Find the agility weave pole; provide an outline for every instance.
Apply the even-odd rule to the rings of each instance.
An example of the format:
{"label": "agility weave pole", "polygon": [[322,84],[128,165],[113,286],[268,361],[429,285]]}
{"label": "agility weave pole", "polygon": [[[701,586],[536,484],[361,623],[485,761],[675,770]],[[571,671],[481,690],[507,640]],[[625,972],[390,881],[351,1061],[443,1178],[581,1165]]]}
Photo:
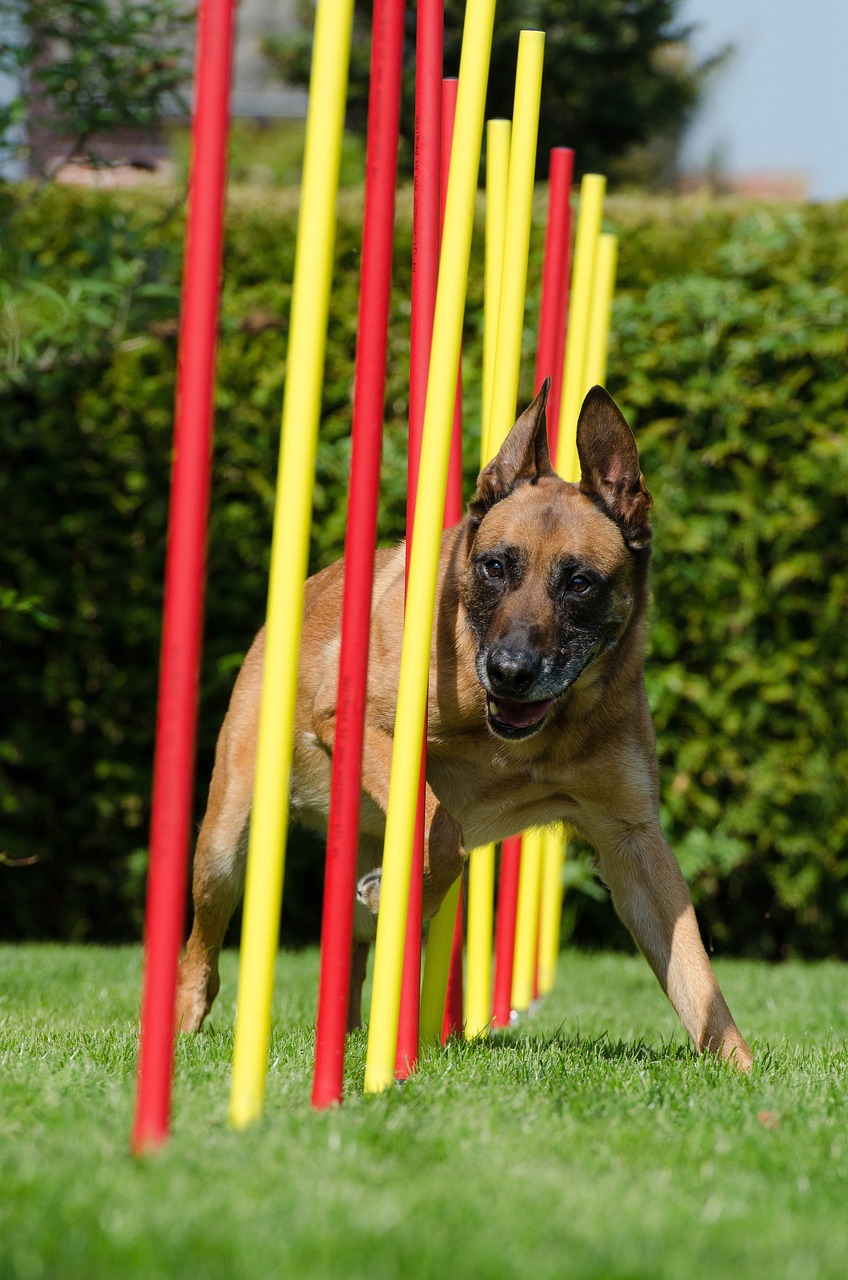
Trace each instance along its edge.
{"label": "agility weave pole", "polygon": [[[461,349],[457,377],[443,524],[447,530],[460,522],[464,515],[462,440],[463,422],[463,389],[461,355]],[[441,139],[439,239],[440,247],[443,232],[456,111],[458,80],[454,78],[444,78],[441,84]]]}
{"label": "agility weave pole", "polygon": [[484,265],[484,312],[481,405],[480,467],[484,467],[490,459],[488,446],[500,300],[506,230],[510,154],[512,125],[510,120],[494,119],[487,122],[486,142],[485,260]]}
{"label": "agility weave pole", "polygon": [[545,839],[541,875],[537,975],[539,996],[547,995],[554,988],[559,949],[563,899],[564,893],[563,875],[566,853],[566,835],[562,826],[558,824],[544,832]]}
{"label": "agility weave pole", "polygon": [[531,828],[523,834],[517,906],[511,1000],[513,1010],[524,1013],[535,999],[535,978],[538,947],[541,883],[546,831],[540,828]]}
{"label": "agility weave pole", "polygon": [[517,907],[519,888],[522,842],[521,835],[515,835],[502,841],[500,852],[500,877],[497,910],[495,920],[495,966],[492,1003],[492,1027],[505,1028],[511,1026],[513,969],[514,965]]}
{"label": "agility weave pole", "polygon": [[464,1030],[465,1038],[471,1040],[487,1033],[492,1020],[491,982],[495,879],[495,844],[490,844],[470,851],[468,868],[468,905],[466,955],[467,964]]}
{"label": "agility weave pole", "polygon": [[202,0],[199,8],[195,60],[196,83],[183,274],[173,463],[168,527],[159,686],[154,761],[139,1062],[132,1148],[136,1155],[162,1144],[169,1133],[177,970],[183,927],[192,807],[198,687],[201,651],[212,434],[214,371],[217,332],[233,30],[234,0]]}
{"label": "agility weave pole", "polygon": [[[462,881],[460,876],[452,886],[429,925],[420,993],[419,1046],[440,1044],[452,1030],[461,1030],[463,1018],[462,999]],[[462,473],[462,381],[461,366],[458,371],[443,522],[445,530],[460,522],[463,512]],[[455,79],[444,79],[441,86],[441,103],[440,224],[444,222],[458,84]],[[426,770],[426,741],[421,765]]]}
{"label": "agility weave pole", "polygon": [[[408,576],[416,504],[438,276],[442,216],[441,205],[441,125],[444,15],[443,0],[421,0],[417,9],[413,202],[413,233],[410,342],[410,380],[405,571]],[[403,1079],[414,1069],[419,1050],[424,839],[424,808],[426,777],[426,722],[423,730],[401,986],[395,1069],[396,1078]]]}
{"label": "agility weave pole", "polygon": [[488,421],[487,448],[488,460],[495,456],[514,422],[514,412],[518,394],[528,261],[545,37],[542,31],[521,31],[519,38],[513,122],[511,133],[503,261],[497,319],[497,330]]}
{"label": "agility weave pole", "polygon": [[434,616],[440,542],[472,232],[494,14],[494,0],[470,0],[466,11],[458,90],[456,116],[433,331],[434,338],[428,378],[420,472],[434,498],[426,504],[419,502],[412,545],[384,846],[384,855],[365,1081],[366,1092],[382,1091],[392,1083],[399,1009],[401,958],[403,954],[415,810],[420,772],[420,753],[426,710],[430,644]]}
{"label": "agility weave pole", "polygon": [[[498,293],[497,310],[492,302],[485,319],[496,326],[496,336],[487,361],[484,348],[484,396],[485,450],[481,458],[486,463],[497,453],[513,423],[519,383],[538,130],[545,36],[541,31],[520,32],[513,117],[509,138],[510,142],[502,220],[498,204],[493,211],[491,259],[487,237],[487,288]],[[470,987],[475,1001],[475,1010],[467,1025],[471,1036],[481,1033],[491,1020],[483,1007],[488,1005],[488,966],[481,952],[491,952],[491,927],[484,938],[483,929],[489,913],[480,900],[483,893],[491,893],[493,880],[493,853],[471,853],[474,928],[473,939],[474,955],[469,961],[469,972],[475,975]],[[496,193],[504,167],[495,152],[496,169],[492,184]],[[500,248],[500,270],[496,263]]]}
{"label": "agility weave pole", "polygon": [[[486,177],[483,356],[481,408],[480,469],[489,462],[488,442],[506,225],[511,127],[511,121],[497,119],[488,121],[486,137]],[[465,1021],[465,1035],[468,1040],[486,1034],[490,1026],[492,1001],[490,996],[496,851],[493,843],[471,851],[468,867],[467,979]]]}
{"label": "agility weave pole", "polygon": [[574,260],[569,311],[569,333],[566,351],[555,466],[562,478],[570,481],[580,478],[576,448],[576,427],[580,406],[586,389],[585,380],[586,350],[592,303],[594,274],[598,240],[600,232],[606,180],[602,175],[587,174],[582,178],[574,250]]}
{"label": "agility weave pole", "polygon": [[607,375],[608,345],[617,260],[617,237],[611,233],[601,232],[598,239],[593,275],[592,303],[584,373],[585,391],[593,386],[605,384]]}
{"label": "agility weave pole", "polygon": [[300,640],[308,555],[311,503],[327,326],[339,167],[344,117],[353,5],[352,0],[324,0],[317,6],[295,262],[266,625],[266,650],[247,870],[230,1111],[230,1122],[242,1128],[260,1115],[264,1096],[274,968],[282,893]]}
{"label": "agility weave pole", "polygon": [[352,444],[338,686],[321,937],[321,961],[312,1105],[317,1108],[341,1102],[349,991],[358,844],[371,604],[375,558],[392,262],[404,17],[404,0],[377,0],[374,6],[364,208],[357,349],[351,438]]}
{"label": "agility weave pole", "polygon": [[570,196],[573,176],[574,152],[571,148],[557,147],[550,151],[548,209],[540,300],[534,391],[538,393],[545,378],[550,376],[551,384],[546,410],[547,414],[550,457],[555,458],[567,334],[570,287],[572,224]]}

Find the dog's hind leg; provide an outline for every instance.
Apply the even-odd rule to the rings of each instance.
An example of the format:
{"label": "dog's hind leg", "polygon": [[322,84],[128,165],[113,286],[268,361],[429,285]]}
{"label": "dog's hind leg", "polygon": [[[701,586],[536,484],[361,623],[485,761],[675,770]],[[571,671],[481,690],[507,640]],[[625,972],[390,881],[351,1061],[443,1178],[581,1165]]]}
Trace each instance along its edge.
{"label": "dog's hind leg", "polygon": [[219,989],[219,957],[227,928],[243,892],[247,839],[247,822],[243,833],[233,848],[214,843],[214,836],[201,833],[195,857],[193,885],[194,919],[185,954],[180,966],[177,999],[176,1020],[178,1029],[187,1032],[199,1030],[213,1003]]}
{"label": "dog's hind leg", "polygon": [[361,1009],[363,984],[365,980],[368,957],[371,943],[354,939],[352,950],[351,970],[348,1005],[347,1026],[348,1031],[360,1029],[362,1025],[362,1014]]}
{"label": "dog's hind leg", "polygon": [[[461,828],[440,804],[431,788],[427,785],[425,796],[424,860],[423,881],[423,919],[430,919],[436,914],[448,890],[462,872],[464,856]],[[382,867],[377,867],[358,879],[357,898],[374,916],[378,913],[382,888]]]}
{"label": "dog's hind leg", "polygon": [[246,864],[248,829],[253,790],[262,663],[264,651],[264,632],[259,632],[237,677],[226,716],[218,738],[206,812],[200,829],[194,861],[193,880],[194,922],[179,973],[175,1024],[184,1031],[197,1031],[208,1013],[219,989],[218,960],[226,929],[243,892]]}
{"label": "dog's hind leg", "polygon": [[210,790],[209,804],[200,831],[194,860],[193,879],[194,920],[186,951],[180,967],[176,1014],[177,1027],[187,1033],[199,1030],[219,990],[218,960],[227,927],[242,895],[245,877],[248,832],[253,782],[253,770],[233,768],[223,731]]}
{"label": "dog's hind leg", "polygon": [[[360,900],[353,905],[354,916],[353,937],[347,1019],[347,1031],[353,1031],[362,1027],[362,993],[370,947],[376,935],[376,922],[373,915]],[[378,836],[359,834],[356,876],[358,883],[379,872],[379,863],[382,856],[382,839]]]}

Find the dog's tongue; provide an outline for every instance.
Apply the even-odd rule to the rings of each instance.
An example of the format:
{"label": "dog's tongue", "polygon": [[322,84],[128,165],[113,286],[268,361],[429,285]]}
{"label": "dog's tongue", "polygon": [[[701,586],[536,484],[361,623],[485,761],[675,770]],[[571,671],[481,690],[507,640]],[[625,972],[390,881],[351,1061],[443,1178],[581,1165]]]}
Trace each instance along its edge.
{"label": "dog's tongue", "polygon": [[553,704],[554,699],[547,699],[529,702],[520,702],[504,698],[497,699],[489,698],[489,710],[494,718],[514,728],[527,728],[541,721]]}

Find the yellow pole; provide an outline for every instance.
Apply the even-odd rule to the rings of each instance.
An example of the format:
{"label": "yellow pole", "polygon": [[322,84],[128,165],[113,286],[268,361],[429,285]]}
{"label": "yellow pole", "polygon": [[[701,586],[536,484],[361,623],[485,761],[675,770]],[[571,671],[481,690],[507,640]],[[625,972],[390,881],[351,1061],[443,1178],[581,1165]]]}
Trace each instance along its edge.
{"label": "yellow pole", "polygon": [[411,549],[385,837],[380,910],[378,916],[371,1009],[365,1075],[365,1092],[377,1092],[393,1083],[404,944],[420,764],[420,748],[424,730],[430,652],[446,484],[480,155],[495,0],[469,0],[466,11],[457,98],[457,104],[433,330],[433,345],[426,396],[416,521]]}
{"label": "yellow pole", "polygon": [[528,1009],[533,1000],[538,938],[541,877],[545,831],[540,828],[531,828],[523,834],[517,910],[512,993],[512,1007],[520,1012]]}
{"label": "yellow pole", "polygon": [[335,229],[335,210],[346,94],[353,2],[349,0],[323,0],[317,5],[300,212],[292,294],[291,315],[270,573],[264,666],[254,796],[249,843],[230,1111],[231,1125],[242,1128],[260,1116],[263,1102],[282,888],[304,587],[307,570],[311,508]]}
{"label": "yellow pole", "polygon": [[[511,122],[507,120],[489,120],[487,127],[486,170],[486,212],[482,411],[480,459],[481,468],[489,462],[488,440],[501,283],[505,242]],[[491,1021],[491,972],[494,911],[495,847],[493,843],[471,851],[469,859],[466,958],[465,1035],[469,1040],[487,1032]]]}
{"label": "yellow pole", "polygon": [[431,920],[429,925],[421,992],[419,1024],[419,1038],[422,1045],[440,1045],[445,1012],[446,996],[461,883],[459,876],[447,893],[438,912]]}
{"label": "yellow pole", "polygon": [[[497,340],[492,388],[494,397],[502,380],[498,375],[504,367],[514,368],[512,403],[507,428],[512,425],[517,396],[523,326],[527,270],[544,48],[544,32],[522,31],[520,35],[509,163],[503,261],[498,310]],[[433,1042],[436,1021],[435,1039],[440,1037],[453,936],[453,922],[442,918],[447,909],[447,897],[429,928],[422,993],[421,1020],[421,1042]],[[425,987],[427,1005],[427,1028],[425,1032]],[[436,985],[443,978],[442,989]],[[442,1013],[437,1011],[441,999]],[[438,954],[440,947],[446,954]]]}
{"label": "yellow pole", "polygon": [[498,315],[505,243],[511,121],[495,119],[487,122],[486,163],[486,201],[484,279],[484,314],[480,462],[482,468],[489,461],[488,438],[497,337]]}
{"label": "yellow pole", "polygon": [[579,467],[576,451],[576,426],[581,404],[588,386],[585,381],[587,335],[591,311],[593,277],[598,238],[600,233],[606,179],[601,175],[587,174],[582,178],[580,202],[575,239],[563,388],[560,413],[556,469],[565,480],[579,479]]}
{"label": "yellow pole", "polygon": [[489,844],[472,851],[469,862],[466,962],[465,1023],[465,1038],[470,1040],[486,1034],[491,1022],[491,974],[495,879],[495,844]]}
{"label": "yellow pole", "polygon": [[489,414],[487,451],[490,458],[496,454],[514,422],[518,393],[535,171],[545,36],[541,31],[521,31],[519,39],[512,132],[510,149],[505,237],[491,401]]}
{"label": "yellow pole", "polygon": [[565,830],[560,823],[545,831],[542,873],[538,952],[539,958],[538,976],[539,995],[547,994],[554,988],[559,947],[563,896],[563,874],[566,852]]}
{"label": "yellow pole", "polygon": [[[507,121],[491,121],[487,138],[487,221],[484,323],[483,428],[481,435],[481,466],[495,455],[513,422],[518,392],[532,207],[544,47],[544,32],[524,31],[520,33],[512,131]],[[495,845],[489,845],[472,852],[469,867],[466,1009],[466,1038],[474,1038],[486,1032],[492,1019],[490,987],[495,867]]]}
{"label": "yellow pole", "polygon": [[[505,242],[511,122],[507,120],[490,120],[487,125],[486,168],[486,216],[484,306],[482,415],[480,459],[481,468],[489,462],[488,440],[501,283]],[[487,1032],[491,1019],[491,975],[495,871],[495,844],[489,844],[471,852],[469,859],[466,957],[465,1036],[470,1039]]]}
{"label": "yellow pole", "polygon": [[606,385],[607,363],[612,302],[614,292],[618,242],[613,233],[601,233],[597,248],[584,378],[586,390],[595,385]]}

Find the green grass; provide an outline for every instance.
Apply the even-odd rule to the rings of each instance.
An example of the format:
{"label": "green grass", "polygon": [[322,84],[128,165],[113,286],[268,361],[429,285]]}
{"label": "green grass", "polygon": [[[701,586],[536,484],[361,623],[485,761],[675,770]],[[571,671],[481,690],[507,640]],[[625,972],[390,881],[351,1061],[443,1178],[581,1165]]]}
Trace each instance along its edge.
{"label": "green grass", "polygon": [[347,1102],[342,1109],[315,1115],[309,1105],[316,953],[280,957],[265,1117],[244,1134],[229,1131],[226,1121],[236,959],[225,956],[223,995],[207,1032],[179,1044],[172,1142],[155,1156],[136,1162],[127,1154],[133,1102],[140,959],[137,949],[0,947],[0,1277],[112,1278],[407,1277],[546,1277],[649,1278],[745,1275],[804,1280],[848,1275],[848,1144],[845,1079],[848,1062],[848,968],[828,963],[770,968],[747,962],[716,965],[731,1008],[755,1046],[756,1068],[748,1079],[690,1052],[644,963],[636,957],[563,955],[557,989],[515,1033],[470,1046],[458,1043],[424,1061],[415,1079],[377,1098],[360,1095],[365,1035],[352,1043]]}

